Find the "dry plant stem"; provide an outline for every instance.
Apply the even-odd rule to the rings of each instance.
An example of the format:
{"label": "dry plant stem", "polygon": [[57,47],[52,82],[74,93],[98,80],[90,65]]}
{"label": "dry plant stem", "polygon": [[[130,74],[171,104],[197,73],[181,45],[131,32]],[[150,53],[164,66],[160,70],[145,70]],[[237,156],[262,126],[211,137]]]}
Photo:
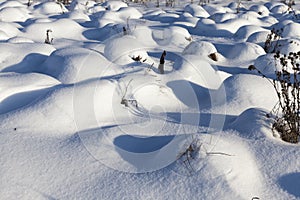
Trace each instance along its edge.
{"label": "dry plant stem", "polygon": [[127,94],[128,88],[130,84],[133,79],[131,79],[127,84],[125,88],[125,89],[124,93],[122,97],[121,104],[124,104],[127,108],[128,106],[128,102],[125,98],[126,94]]}
{"label": "dry plant stem", "polygon": [[164,65],[165,61],[166,51],[163,51],[163,52],[160,58],[160,63],[158,68],[161,74],[164,74]]}
{"label": "dry plant stem", "polygon": [[53,40],[53,38],[50,39],[50,32],[52,32],[52,30],[48,29],[46,32],[46,36],[45,43],[47,44],[51,44]]}
{"label": "dry plant stem", "polygon": [[[270,34],[267,35],[267,38],[264,45],[264,49],[266,53],[271,53],[269,52],[275,53],[277,50],[279,43],[280,37],[281,39],[281,34],[283,30],[283,29],[278,30],[272,29]],[[275,45],[273,45],[273,48],[272,48],[272,44],[273,44],[275,43]]]}
{"label": "dry plant stem", "polygon": [[130,84],[133,79],[131,79],[128,83],[125,88],[125,91],[123,95],[120,103],[124,105],[126,106],[124,107],[129,107],[129,103],[136,107],[137,109],[138,107],[138,102],[134,99],[129,99],[125,98],[126,94],[127,94],[128,88]]}
{"label": "dry plant stem", "polygon": [[237,8],[236,9],[237,13],[239,13],[240,12],[241,0],[238,0]]}
{"label": "dry plant stem", "polygon": [[197,158],[194,155],[200,152],[201,148],[204,149],[205,153],[207,156],[214,155],[231,156],[235,156],[230,154],[222,152],[211,152],[213,151],[208,152],[199,139],[193,139],[191,143],[188,146],[183,153],[179,154],[178,159],[183,158],[184,160],[182,161],[187,169],[188,169],[190,174],[192,174],[192,172],[196,172],[196,171],[192,165],[191,161]]}

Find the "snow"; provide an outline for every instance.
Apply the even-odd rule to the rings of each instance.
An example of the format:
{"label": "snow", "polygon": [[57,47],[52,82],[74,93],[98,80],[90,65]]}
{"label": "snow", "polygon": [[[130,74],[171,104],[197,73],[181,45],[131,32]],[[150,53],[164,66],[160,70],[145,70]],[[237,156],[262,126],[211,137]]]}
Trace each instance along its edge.
{"label": "snow", "polygon": [[189,54],[196,55],[200,55],[204,57],[210,55],[208,54],[216,53],[217,51],[215,47],[212,43],[205,41],[193,41],[184,49],[183,54]]}
{"label": "snow", "polygon": [[283,4],[279,5],[276,5],[271,8],[270,11],[275,14],[280,14],[284,13],[288,10],[288,6]]}
{"label": "snow", "polygon": [[19,28],[16,24],[12,23],[4,22],[0,22],[1,27],[0,30],[4,32],[6,34],[8,35],[6,36],[12,37],[16,36],[21,33],[20,32],[18,29]]}
{"label": "snow", "polygon": [[163,30],[163,36],[164,37],[160,38],[162,40],[155,40],[162,46],[171,45],[169,44],[180,46],[180,47],[187,46],[192,38],[191,37],[190,33],[184,28],[176,26],[168,28],[167,28]]}
{"label": "snow", "polygon": [[191,4],[187,5],[184,9],[184,11],[189,13],[193,16],[197,17],[201,17],[205,18],[209,17],[209,15],[207,11],[203,8],[200,6],[194,4]]}
{"label": "snow", "polygon": [[14,43],[1,43],[0,48],[1,52],[1,56],[0,60],[1,64],[1,71],[20,72],[31,72],[35,70],[44,60],[46,55],[50,55],[55,49],[54,47],[46,44],[30,43],[12,44]]}
{"label": "snow", "polygon": [[47,15],[60,14],[65,12],[68,11],[65,7],[64,5],[54,2],[45,2],[38,5],[34,6],[34,10],[33,11],[37,13],[44,14],[42,15]]}
{"label": "snow", "polygon": [[259,32],[255,32],[248,36],[247,40],[245,41],[247,42],[254,43],[258,44],[263,47],[263,46],[268,35],[269,34],[271,33],[268,31],[257,31]]}
{"label": "snow", "polygon": [[274,54],[266,54],[258,57],[257,58],[254,63],[254,66],[264,74],[267,76],[274,76],[274,72],[281,69],[280,68],[279,61],[275,61],[274,58]]}
{"label": "snow", "polygon": [[[82,34],[83,30],[85,29],[76,22],[70,19],[58,19],[56,20],[52,22],[40,22],[34,23],[28,26],[24,29],[24,36],[29,38],[36,42],[40,42],[40,43],[44,42],[44,41],[46,37],[46,32],[47,30],[51,30],[50,37],[55,39],[53,40],[56,44],[55,40],[63,39],[66,38],[70,40],[81,40],[85,38]],[[65,25],[68,24],[68,28],[66,30]]]}
{"label": "snow", "polygon": [[234,35],[235,38],[238,39],[248,39],[248,37],[252,34],[256,32],[263,31],[267,31],[267,30],[255,25],[246,25],[241,27],[240,27]]}
{"label": "snow", "polygon": [[249,9],[249,10],[254,11],[261,15],[262,16],[268,16],[270,13],[269,9],[263,5],[252,5]]}
{"label": "snow", "polygon": [[81,48],[66,48],[54,51],[45,61],[41,66],[39,70],[40,73],[47,74],[65,84],[74,83],[93,78],[96,78],[100,76],[104,76],[113,75],[118,72],[118,69],[101,55],[97,54],[92,50]]}
{"label": "snow", "polygon": [[[265,52],[262,47],[256,44],[252,43],[244,42],[239,42],[241,43],[229,44],[224,44],[220,45],[219,49],[221,50],[225,50],[226,48],[226,52],[223,52],[223,56],[228,60],[231,62],[235,62],[241,65],[242,63],[246,62],[246,61],[250,63],[254,61],[257,57],[265,54]],[[249,66],[244,66],[247,67]]]}
{"label": "snow", "polygon": [[292,37],[296,38],[300,36],[300,30],[299,32],[300,24],[296,23],[290,23],[288,24],[284,27],[282,34],[282,37],[294,38]]}
{"label": "snow", "polygon": [[132,58],[134,58],[140,56],[142,61],[148,58],[148,56],[147,52],[143,49],[143,45],[138,42],[133,36],[128,35],[121,38],[117,38],[107,41],[104,50],[104,54],[108,60],[109,60],[118,64],[128,64],[134,62]]}
{"label": "snow", "polygon": [[90,21],[90,20],[89,16],[84,13],[84,12],[77,10],[73,11],[68,13],[70,19],[71,19],[82,22],[83,21]]}
{"label": "snow", "polygon": [[117,11],[121,8],[123,8],[128,7],[126,3],[118,1],[107,1],[103,3],[102,6],[108,10]]}
{"label": "snow", "polygon": [[[276,93],[274,89],[272,84],[267,80],[255,75],[241,74],[239,75],[235,75],[228,78],[224,81],[224,85],[226,92],[227,96],[226,107],[226,111],[228,114],[237,115],[241,114],[245,110],[251,107],[256,107],[263,108],[267,110],[271,110],[277,103],[276,98]],[[259,91],[255,89],[259,87]],[[265,94],[268,98],[264,98]]]}
{"label": "snow", "polygon": [[1,21],[8,22],[25,22],[30,16],[27,9],[23,8],[7,7],[3,7],[5,8],[0,9],[0,17]]}
{"label": "snow", "polygon": [[[97,1],[75,0],[69,5],[48,1],[34,1],[29,7],[26,0],[0,1],[0,170],[1,174],[0,199],[180,199],[300,199],[299,186],[299,144],[290,144],[281,140],[280,135],[272,131],[272,119],[268,115],[278,101],[272,82],[280,65],[274,58],[274,52],[267,52],[263,49],[267,36],[273,28],[280,31],[281,36],[276,47],[282,54],[300,51],[299,19],[280,1],[243,1],[237,14],[237,2],[215,0],[202,5],[190,4],[190,0],[176,1],[175,7],[167,7],[164,1],[160,1],[160,7],[156,7],[156,2],[135,3],[131,1]],[[158,67],[163,51],[166,51],[164,66],[165,73],[161,75]],[[249,65],[254,65],[265,77],[260,76],[257,72],[248,70]],[[300,6],[297,1],[293,8],[297,15]],[[48,29],[50,44],[44,43]]]}
{"label": "snow", "polygon": [[7,7],[12,7],[12,8],[16,7],[17,8],[21,7],[25,7],[23,3],[22,5],[22,3],[18,1],[13,1],[14,0],[10,1],[1,1],[0,4],[0,9]]}

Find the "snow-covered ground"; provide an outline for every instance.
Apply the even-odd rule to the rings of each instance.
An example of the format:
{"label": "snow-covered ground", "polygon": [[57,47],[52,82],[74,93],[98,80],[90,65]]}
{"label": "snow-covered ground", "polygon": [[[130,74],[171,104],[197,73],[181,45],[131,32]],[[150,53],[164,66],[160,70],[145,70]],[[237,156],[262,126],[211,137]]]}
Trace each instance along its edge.
{"label": "snow-covered ground", "polygon": [[[26,0],[0,0],[0,195],[0,199],[114,199],[176,199],[180,200],[253,199],[273,200],[300,199],[300,156],[299,145],[284,142],[271,131],[271,120],[266,117],[277,102],[276,93],[268,80],[248,70],[248,66],[253,64],[271,79],[277,66],[272,54],[264,52],[264,43],[272,28],[282,29],[282,37],[278,47],[282,53],[300,51],[300,26],[299,3],[293,6],[294,12],[288,12],[288,6],[279,1],[243,1],[237,14],[238,2],[232,1],[212,0],[205,5],[192,4],[187,0],[177,1],[173,8],[165,6],[163,0],[158,8],[155,1],[140,3],[113,1],[98,3],[94,1],[78,0],[67,6],[51,1],[34,1],[29,7]],[[162,52],[166,50],[165,74],[160,74],[158,68]],[[189,147],[194,148],[196,152],[189,151]]]}

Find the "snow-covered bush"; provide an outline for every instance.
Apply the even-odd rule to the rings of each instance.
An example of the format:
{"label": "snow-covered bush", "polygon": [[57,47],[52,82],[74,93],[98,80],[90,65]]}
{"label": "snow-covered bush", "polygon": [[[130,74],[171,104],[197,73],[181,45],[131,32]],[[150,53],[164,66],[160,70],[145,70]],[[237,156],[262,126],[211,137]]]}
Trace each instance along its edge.
{"label": "snow-covered bush", "polygon": [[[278,50],[274,56],[275,60],[279,60],[280,69],[275,71],[276,76],[275,80],[269,82],[273,83],[272,84],[276,92],[278,98],[278,102],[272,111],[275,116],[274,121],[272,126],[272,130],[278,132],[283,140],[292,143],[299,143],[300,129],[300,78],[299,74],[300,70],[300,51],[296,52],[291,52],[287,55],[281,55]],[[254,66],[252,65],[248,68],[251,70],[255,70],[264,77],[266,75]]]}

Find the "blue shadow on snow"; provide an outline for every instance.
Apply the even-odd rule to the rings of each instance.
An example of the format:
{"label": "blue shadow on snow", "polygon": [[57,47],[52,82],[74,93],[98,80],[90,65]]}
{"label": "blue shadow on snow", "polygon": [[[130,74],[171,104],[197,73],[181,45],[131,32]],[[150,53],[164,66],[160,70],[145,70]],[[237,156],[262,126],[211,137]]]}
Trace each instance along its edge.
{"label": "blue shadow on snow", "polygon": [[279,185],[283,188],[282,189],[295,196],[296,197],[300,197],[300,172],[294,172],[296,173],[292,173],[286,174],[280,177],[278,180]]}
{"label": "blue shadow on snow", "polygon": [[126,135],[122,135],[115,138],[113,143],[118,147],[126,151],[136,153],[145,153],[157,151],[166,145],[173,140],[174,136],[158,136],[146,137],[136,136]]}

